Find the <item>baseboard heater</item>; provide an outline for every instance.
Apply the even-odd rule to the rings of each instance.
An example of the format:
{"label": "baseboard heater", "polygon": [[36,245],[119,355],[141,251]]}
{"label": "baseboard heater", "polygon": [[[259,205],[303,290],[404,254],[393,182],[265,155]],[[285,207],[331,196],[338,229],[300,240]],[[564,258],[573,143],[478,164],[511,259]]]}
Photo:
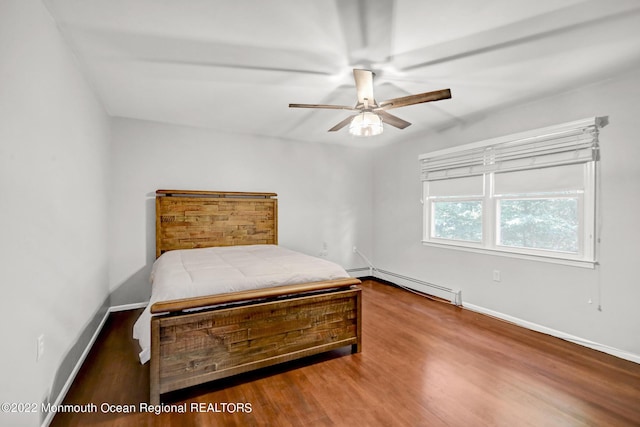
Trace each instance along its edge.
{"label": "baseboard heater", "polygon": [[[455,290],[439,285],[406,276],[380,269],[373,268],[374,277],[385,279],[393,283],[403,287],[405,286],[412,289],[450,301],[453,304],[457,306],[462,306],[462,298],[460,290]],[[417,289],[410,285],[406,285],[400,282],[408,282],[415,285],[419,285]],[[387,279],[383,276],[387,276],[394,279]]]}

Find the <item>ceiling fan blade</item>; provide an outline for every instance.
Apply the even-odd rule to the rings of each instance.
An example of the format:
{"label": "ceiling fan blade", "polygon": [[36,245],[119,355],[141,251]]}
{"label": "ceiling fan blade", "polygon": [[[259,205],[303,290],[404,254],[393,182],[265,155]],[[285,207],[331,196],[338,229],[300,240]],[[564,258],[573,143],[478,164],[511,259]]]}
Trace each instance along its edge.
{"label": "ceiling fan blade", "polygon": [[375,102],[373,94],[373,78],[374,74],[371,70],[355,69],[353,71],[356,86],[358,101],[358,105],[364,104],[364,100],[367,99],[370,106],[374,106]]}
{"label": "ceiling fan blade", "polygon": [[161,65],[166,64],[176,66],[180,65],[251,70],[274,72],[300,73],[308,75],[316,75],[333,76],[340,69],[334,65],[341,60],[342,56],[336,53],[319,53],[309,49],[291,48],[268,48],[264,46],[241,45],[210,40],[199,40],[176,35],[146,34],[138,31],[132,32],[120,30],[102,29],[97,27],[69,26],[69,32],[74,39],[85,41],[95,54],[101,55],[110,60],[138,61]]}
{"label": "ceiling fan blade", "polygon": [[384,124],[388,124],[397,128],[403,129],[411,125],[411,123],[406,121],[383,110],[378,110],[375,114],[379,115],[382,119]]}
{"label": "ceiling fan blade", "polygon": [[[598,43],[602,42],[599,31],[593,31],[597,26],[638,13],[638,2],[598,2],[591,1],[554,9],[503,25],[497,26],[448,41],[429,45],[423,48],[408,51],[394,56],[393,63],[397,70],[404,72],[456,61],[456,67],[472,67],[469,69],[484,69],[491,67],[506,66],[530,56],[532,51],[541,52],[544,48],[546,56],[567,54],[567,49],[575,50],[579,46],[563,41],[580,39],[587,47],[591,43],[589,35],[596,35]],[[518,51],[518,56],[511,55],[506,49]]]}
{"label": "ceiling fan blade", "polygon": [[330,129],[329,128],[329,132],[337,131],[343,128],[350,123],[353,119],[353,118],[357,116],[357,113],[356,115],[352,115],[346,118],[340,122]]}
{"label": "ceiling fan blade", "polygon": [[364,68],[370,67],[374,64],[387,62],[391,56],[395,4],[397,0],[335,0],[335,6],[338,12],[340,26],[347,49],[347,61],[351,64],[359,64]]}
{"label": "ceiling fan blade", "polygon": [[307,108],[330,109],[337,109],[344,110],[357,111],[357,110],[350,106],[335,105],[321,104],[296,104],[290,103],[289,106],[291,108]]}
{"label": "ceiling fan blade", "polygon": [[380,102],[379,108],[374,111],[378,112],[380,110],[386,110],[422,103],[452,98],[450,88],[436,91],[406,96],[392,99]]}

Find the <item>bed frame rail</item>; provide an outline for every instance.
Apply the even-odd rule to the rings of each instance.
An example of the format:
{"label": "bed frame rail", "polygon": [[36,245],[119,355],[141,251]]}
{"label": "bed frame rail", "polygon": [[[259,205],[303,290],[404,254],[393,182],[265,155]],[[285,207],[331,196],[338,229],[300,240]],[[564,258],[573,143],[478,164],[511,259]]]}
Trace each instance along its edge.
{"label": "bed frame rail", "polygon": [[352,353],[361,352],[361,288],[356,287],[269,301],[254,305],[244,305],[175,316],[170,314],[152,317],[151,391],[150,404],[159,404],[160,394],[320,353],[350,345]]}
{"label": "bed frame rail", "polygon": [[153,304],[150,310],[152,314],[178,312],[186,310],[247,301],[278,297],[289,295],[323,291],[338,288],[350,287],[361,283],[360,279],[350,278],[340,278],[326,281],[289,285],[266,288],[241,291],[224,294],[188,298],[157,302]]}

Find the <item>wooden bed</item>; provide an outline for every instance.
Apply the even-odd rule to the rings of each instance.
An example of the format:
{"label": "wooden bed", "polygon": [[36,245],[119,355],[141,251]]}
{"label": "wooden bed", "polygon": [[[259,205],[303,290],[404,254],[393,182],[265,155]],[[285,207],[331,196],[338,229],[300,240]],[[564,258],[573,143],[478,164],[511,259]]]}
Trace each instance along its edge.
{"label": "wooden bed", "polygon": [[[161,394],[272,365],[347,346],[354,352],[361,352],[361,291],[358,278],[345,278],[319,282],[282,286],[201,297],[159,302],[152,304],[150,374],[150,404],[159,404]],[[264,244],[277,244],[277,199],[275,193],[254,193],[158,190],[156,194],[156,257],[169,250],[225,246]]]}

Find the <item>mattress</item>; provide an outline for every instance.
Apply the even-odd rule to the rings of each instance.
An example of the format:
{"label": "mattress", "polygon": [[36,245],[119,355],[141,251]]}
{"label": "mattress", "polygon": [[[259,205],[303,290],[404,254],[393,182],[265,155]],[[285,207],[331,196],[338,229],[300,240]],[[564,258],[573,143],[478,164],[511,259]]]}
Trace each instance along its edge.
{"label": "mattress", "polygon": [[219,247],[169,251],[160,256],[153,265],[150,279],[152,290],[149,304],[136,322],[133,329],[133,337],[138,340],[141,350],[139,354],[140,362],[144,364],[150,359],[150,322],[151,318],[150,307],[156,302],[176,299],[221,294],[239,291],[297,284],[351,277],[342,267],[335,263],[307,255],[275,245],[250,245],[246,246]]}

